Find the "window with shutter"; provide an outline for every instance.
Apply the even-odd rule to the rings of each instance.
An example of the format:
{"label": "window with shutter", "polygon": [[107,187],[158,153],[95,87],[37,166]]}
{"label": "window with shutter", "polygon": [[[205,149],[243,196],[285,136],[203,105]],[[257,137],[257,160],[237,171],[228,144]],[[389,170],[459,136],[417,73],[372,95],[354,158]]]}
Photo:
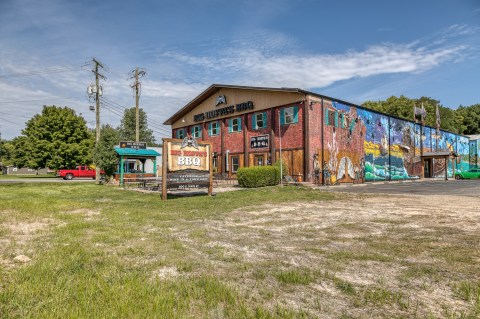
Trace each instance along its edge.
{"label": "window with shutter", "polygon": [[193,127],[193,134],[192,134],[194,138],[201,138],[202,136],[202,129],[201,125],[197,125]]}
{"label": "window with shutter", "polygon": [[241,132],[242,130],[241,118],[233,118],[235,119],[230,119],[230,123],[229,132]]}
{"label": "window with shutter", "polygon": [[252,121],[253,121],[252,125],[254,129],[259,129],[266,128],[266,112],[262,112],[264,113],[258,113],[253,115],[252,117]]}
{"label": "window with shutter", "polygon": [[178,129],[176,133],[176,137],[179,139],[181,139],[185,138],[185,133],[184,129]]}
{"label": "window with shutter", "polygon": [[213,122],[209,123],[209,135],[211,136],[215,136],[219,134],[219,122],[217,121],[218,122]]}
{"label": "window with shutter", "polygon": [[282,124],[293,124],[298,122],[298,106],[293,106],[291,107],[285,108],[281,111],[283,111],[283,115]]}

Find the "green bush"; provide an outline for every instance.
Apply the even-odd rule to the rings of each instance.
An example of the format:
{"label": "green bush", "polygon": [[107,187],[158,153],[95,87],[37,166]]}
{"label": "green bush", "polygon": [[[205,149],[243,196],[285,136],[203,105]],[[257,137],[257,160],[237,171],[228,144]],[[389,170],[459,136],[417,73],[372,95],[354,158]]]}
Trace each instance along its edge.
{"label": "green bush", "polygon": [[258,187],[270,186],[279,184],[280,180],[280,171],[279,167],[275,166],[260,166],[256,167],[240,168],[237,172],[237,176],[238,182],[241,187],[253,188]]}
{"label": "green bush", "polygon": [[288,175],[288,166],[284,160],[280,161],[281,160],[277,160],[274,165],[274,166],[278,168],[279,172],[280,170],[280,164],[282,164],[282,177]]}

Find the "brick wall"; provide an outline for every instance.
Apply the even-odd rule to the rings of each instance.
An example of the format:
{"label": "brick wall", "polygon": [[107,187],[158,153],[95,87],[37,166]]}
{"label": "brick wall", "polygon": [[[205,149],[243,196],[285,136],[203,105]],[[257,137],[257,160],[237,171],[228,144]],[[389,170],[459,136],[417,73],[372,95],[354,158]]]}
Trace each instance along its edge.
{"label": "brick wall", "polygon": [[298,105],[298,122],[294,124],[284,125],[281,126],[282,145],[282,149],[286,149],[299,148],[304,147],[303,125],[304,107],[304,104],[294,104],[281,107],[275,109],[275,144],[278,151],[280,143],[280,139],[278,133],[279,110],[288,107]]}

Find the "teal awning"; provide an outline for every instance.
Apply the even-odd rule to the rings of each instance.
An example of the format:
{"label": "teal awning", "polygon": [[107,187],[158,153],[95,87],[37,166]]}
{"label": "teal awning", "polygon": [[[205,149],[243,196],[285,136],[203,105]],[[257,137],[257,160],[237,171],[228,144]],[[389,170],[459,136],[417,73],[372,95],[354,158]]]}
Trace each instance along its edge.
{"label": "teal awning", "polygon": [[115,147],[115,150],[118,155],[122,156],[143,157],[152,157],[161,156],[159,153],[154,150],[150,149],[139,149],[123,148]]}

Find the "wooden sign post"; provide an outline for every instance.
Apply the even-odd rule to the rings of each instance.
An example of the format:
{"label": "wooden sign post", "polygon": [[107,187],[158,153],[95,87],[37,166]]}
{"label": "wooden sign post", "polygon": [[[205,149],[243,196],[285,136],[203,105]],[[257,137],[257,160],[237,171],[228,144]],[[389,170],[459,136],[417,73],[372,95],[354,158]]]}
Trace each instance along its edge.
{"label": "wooden sign post", "polygon": [[212,153],[212,145],[208,142],[202,142],[198,143],[193,137],[187,137],[184,139],[163,139],[163,154],[162,189],[162,199],[167,201],[167,190],[191,190],[208,188],[208,195],[212,196],[212,185],[213,169],[211,151]]}

